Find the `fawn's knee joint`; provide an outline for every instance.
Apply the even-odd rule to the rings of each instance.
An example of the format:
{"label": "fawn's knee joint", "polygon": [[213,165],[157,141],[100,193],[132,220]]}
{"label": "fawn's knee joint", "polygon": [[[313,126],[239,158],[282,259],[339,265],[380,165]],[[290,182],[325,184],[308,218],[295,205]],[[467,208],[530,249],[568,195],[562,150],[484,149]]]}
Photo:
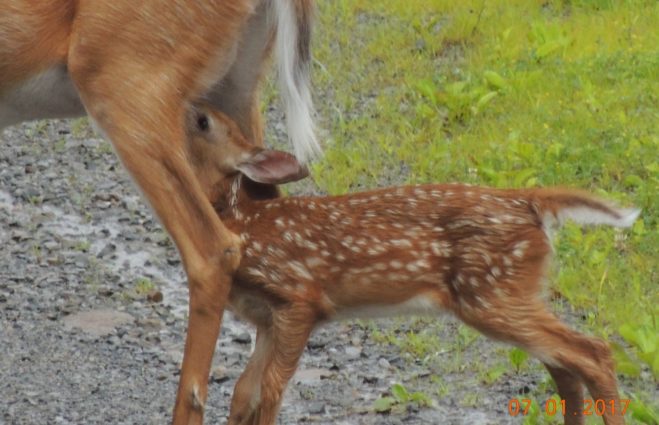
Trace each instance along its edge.
{"label": "fawn's knee joint", "polygon": [[239,236],[232,234],[230,239],[230,243],[222,250],[220,262],[222,266],[226,273],[231,273],[237,269],[240,263],[241,259],[241,248],[242,242]]}

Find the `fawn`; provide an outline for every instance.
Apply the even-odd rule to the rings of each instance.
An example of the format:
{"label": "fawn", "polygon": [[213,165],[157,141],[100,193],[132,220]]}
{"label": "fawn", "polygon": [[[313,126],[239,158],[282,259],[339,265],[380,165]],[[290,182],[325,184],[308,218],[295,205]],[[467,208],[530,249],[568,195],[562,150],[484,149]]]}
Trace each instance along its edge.
{"label": "fawn", "polygon": [[189,154],[224,224],[241,238],[241,262],[234,273],[228,308],[257,326],[256,348],[236,385],[228,424],[274,424],[285,386],[293,374],[311,331],[319,324],[340,318],[404,313],[429,314],[448,312],[488,336],[521,347],[542,361],[557,384],[560,396],[566,403],[565,424],[584,424],[582,384],[587,387],[593,399],[615,404],[616,412],[607,411],[603,417],[606,424],[622,424],[616,378],[609,348],[604,341],[580,334],[566,326],[547,308],[541,297],[542,283],[552,250],[548,232],[568,219],[581,223],[629,227],[639,215],[639,210],[620,208],[580,191],[555,188],[543,189],[502,190],[458,184],[434,184],[388,188],[340,196],[276,198],[276,191],[267,185],[303,178],[307,171],[289,154],[251,146],[229,118],[204,106],[193,106],[188,114]]}
{"label": "fawn", "polygon": [[314,132],[312,106],[309,85],[312,0],[110,0],[1,0],[0,5],[0,129],[30,119],[80,116],[87,113],[113,144],[117,153],[177,246],[188,278],[190,294],[188,327],[184,357],[173,421],[177,425],[201,424],[203,420],[202,400],[206,397],[208,375],[216,339],[233,269],[237,263],[238,242],[218,218],[196,179],[184,155],[185,133],[185,104],[190,100],[202,97],[231,116],[250,139],[261,145],[262,130],[258,85],[266,69],[271,50],[275,50],[290,137],[299,156],[307,159],[320,151]]}

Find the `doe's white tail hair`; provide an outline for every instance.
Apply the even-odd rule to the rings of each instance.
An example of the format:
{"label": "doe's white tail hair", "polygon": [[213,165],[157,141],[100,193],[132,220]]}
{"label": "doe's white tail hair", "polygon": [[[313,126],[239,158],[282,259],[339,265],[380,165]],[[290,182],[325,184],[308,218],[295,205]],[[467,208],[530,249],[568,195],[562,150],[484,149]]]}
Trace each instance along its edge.
{"label": "doe's white tail hair", "polygon": [[275,50],[277,59],[279,85],[285,109],[289,140],[293,145],[295,155],[300,162],[307,163],[322,154],[322,149],[316,137],[315,127],[313,118],[314,112],[310,88],[310,55],[309,51],[311,20],[311,5],[309,0],[273,0],[272,5],[276,28]]}

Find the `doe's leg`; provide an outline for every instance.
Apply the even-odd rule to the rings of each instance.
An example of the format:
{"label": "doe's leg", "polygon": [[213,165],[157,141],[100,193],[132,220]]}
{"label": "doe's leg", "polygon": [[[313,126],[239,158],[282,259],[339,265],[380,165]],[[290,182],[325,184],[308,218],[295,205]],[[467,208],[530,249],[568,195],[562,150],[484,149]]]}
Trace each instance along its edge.
{"label": "doe's leg", "polygon": [[240,240],[224,226],[213,209],[187,158],[185,123],[185,108],[188,102],[198,98],[212,83],[213,78],[220,78],[234,59],[237,34],[251,12],[250,2],[190,2],[179,8],[163,8],[161,1],[143,0],[137,12],[131,0],[116,0],[111,2],[78,2],[67,66],[86,110],[112,142],[119,156],[178,248],[189,282],[189,320],[182,368],[173,419],[175,425],[201,425],[211,363],[231,282],[230,277],[240,261]]}

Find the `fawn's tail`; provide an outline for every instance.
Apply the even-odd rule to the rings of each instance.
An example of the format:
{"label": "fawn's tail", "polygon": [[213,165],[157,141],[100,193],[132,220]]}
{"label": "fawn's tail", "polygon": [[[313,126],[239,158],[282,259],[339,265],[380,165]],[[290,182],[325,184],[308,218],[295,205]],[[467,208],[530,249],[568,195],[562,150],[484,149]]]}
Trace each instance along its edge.
{"label": "fawn's tail", "polygon": [[532,203],[543,223],[547,227],[554,225],[560,226],[567,220],[571,220],[577,223],[587,225],[596,225],[600,224],[618,227],[630,227],[640,214],[641,210],[636,208],[623,208],[583,191],[563,189],[538,189],[533,191],[531,197]]}
{"label": "fawn's tail", "polygon": [[274,0],[272,13],[276,23],[276,34],[275,49],[277,61],[280,91],[285,108],[288,132],[297,158],[300,162],[305,163],[321,154],[322,150],[317,140],[313,118],[314,113],[310,87],[311,55],[310,51],[313,4],[311,0]]}

